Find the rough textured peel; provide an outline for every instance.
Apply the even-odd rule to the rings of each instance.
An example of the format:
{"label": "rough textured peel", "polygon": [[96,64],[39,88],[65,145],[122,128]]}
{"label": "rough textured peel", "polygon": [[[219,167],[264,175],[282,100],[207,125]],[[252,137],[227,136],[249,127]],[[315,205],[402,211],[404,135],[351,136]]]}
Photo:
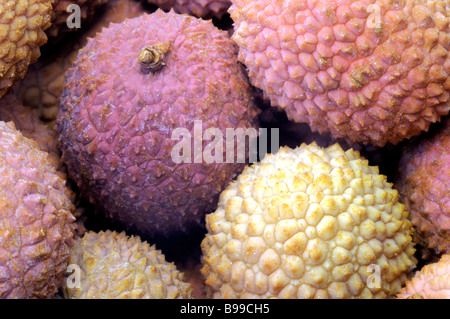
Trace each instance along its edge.
{"label": "rough textured peel", "polygon": [[442,257],[438,262],[426,265],[419,271],[415,275],[410,281],[406,282],[406,285],[396,297],[400,299],[405,299],[417,296],[422,299],[450,299],[450,255],[442,255]]}
{"label": "rough textured peel", "polygon": [[65,179],[66,175],[61,158],[60,152],[58,148],[58,136],[56,131],[49,128],[39,120],[36,111],[23,106],[14,95],[8,94],[0,100],[0,121],[8,122],[12,121],[17,129],[26,137],[36,141],[40,149],[48,153],[50,161],[62,178]]}
{"label": "rough textured peel", "polygon": [[47,153],[40,150],[36,142],[23,136],[15,127],[12,122],[8,123],[0,121],[0,187],[0,209],[2,216],[0,220],[0,298],[48,298],[53,296],[62,285],[63,276],[69,256],[69,249],[73,244],[73,215],[74,207],[66,191],[65,181],[57,175],[55,169],[48,159]]}
{"label": "rough textured peel", "polygon": [[149,3],[157,5],[160,8],[164,10],[169,10],[173,9],[175,12],[189,14],[201,18],[210,19],[213,17],[220,18],[227,13],[227,10],[231,4],[230,0],[145,0]]}
{"label": "rough textured peel", "polygon": [[330,132],[334,138],[346,138],[351,141],[382,146],[389,142],[395,144],[428,129],[429,125],[450,111],[450,2],[446,0],[395,1],[385,0],[339,1],[333,0],[312,1],[264,0],[233,0],[229,10],[235,26],[233,38],[240,48],[239,60],[247,66],[252,83],[263,90],[272,105],[284,108],[290,119],[310,124],[313,130],[321,133]]}
{"label": "rough textured peel", "polygon": [[14,85],[13,90],[14,94],[20,98],[24,105],[37,109],[38,114],[40,119],[53,125],[57,116],[59,99],[63,91],[65,73],[76,59],[78,52],[86,43],[88,38],[93,37],[104,27],[106,27],[111,23],[117,23],[121,22],[127,18],[137,17],[144,12],[141,3],[133,0],[110,0],[104,7],[104,11],[90,28],[79,37],[75,43],[71,42],[65,45],[57,55],[52,54],[31,65],[25,78]]}
{"label": "rough textured peel", "polygon": [[44,31],[50,26],[50,14],[52,9],[50,0],[25,0],[17,1],[5,0],[0,3],[0,98],[5,95],[11,86],[17,81],[24,77],[30,64],[36,62],[40,54],[40,47],[47,42],[47,37]]}
{"label": "rough textured peel", "polygon": [[[0,121],[9,122],[13,122],[17,130],[21,132],[24,137],[34,140],[42,151],[48,153],[48,160],[55,169],[58,176],[63,180],[67,180],[67,171],[61,159],[61,154],[58,145],[58,135],[56,130],[50,128],[39,119],[36,111],[28,107],[24,107],[17,99],[14,95],[8,94],[0,100]],[[76,209],[72,213],[77,220],[74,223],[75,236],[79,236],[83,234],[86,229],[83,224],[82,208],[76,205]],[[77,195],[68,184],[65,192],[67,196],[73,203],[77,203]]]}
{"label": "rough textured peel", "polygon": [[[246,75],[237,60],[237,49],[225,31],[218,30],[211,22],[189,16],[159,10],[152,14],[145,14],[118,24],[112,24],[88,41],[67,73],[57,121],[64,161],[67,165],[70,176],[76,181],[84,195],[110,216],[127,226],[149,234],[166,234],[173,231],[185,231],[203,222],[204,213],[214,210],[220,192],[231,179],[242,170],[245,164],[227,161],[208,163],[204,160],[195,163],[193,148],[189,163],[176,163],[172,154],[174,147],[180,143],[181,136],[173,138],[176,129],[181,129],[193,139],[195,121],[200,121],[202,133],[208,128],[217,129],[224,135],[227,128],[247,130],[257,125],[256,110]],[[168,44],[164,68],[155,73],[143,69],[138,60],[140,51],[147,46]],[[237,155],[237,143],[232,150]],[[202,146],[210,143],[205,139]]]}
{"label": "rough textured peel", "polygon": [[398,169],[398,174],[395,186],[399,190],[401,201],[409,208],[411,220],[417,230],[415,234],[416,241],[436,254],[450,253],[450,118],[446,117],[437,132],[413,140],[404,148]]}
{"label": "rough textured peel", "polygon": [[248,167],[221,193],[217,210],[206,216],[207,235],[201,244],[203,273],[212,298],[381,298],[394,297],[400,290],[417,261],[414,256],[412,237],[413,228],[404,205],[398,202],[398,193],[375,166],[368,166],[368,162],[352,149],[344,152],[338,144],[323,149],[314,143],[293,149],[283,147],[275,154],[267,154],[263,160]]}
{"label": "rough textured peel", "polygon": [[139,237],[133,236],[127,236],[124,232],[120,233],[108,230],[97,233],[91,231],[86,233],[82,238],[77,240],[75,246],[71,249],[69,264],[76,266],[75,271],[79,271],[79,287],[66,284],[63,291],[65,298],[76,299],[186,299],[191,298],[192,290],[190,285],[183,280],[183,274],[177,270],[174,264],[166,261],[164,255],[146,242],[141,241]]}

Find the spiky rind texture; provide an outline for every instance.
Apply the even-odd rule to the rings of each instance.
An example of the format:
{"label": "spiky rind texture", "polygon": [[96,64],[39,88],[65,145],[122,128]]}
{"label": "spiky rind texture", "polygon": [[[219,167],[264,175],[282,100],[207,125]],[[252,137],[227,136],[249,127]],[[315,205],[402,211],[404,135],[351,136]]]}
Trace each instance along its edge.
{"label": "spiky rind texture", "polygon": [[[99,7],[107,3],[110,0],[52,0],[52,9],[53,7],[51,18],[52,25],[46,32],[49,37],[53,40],[58,40],[62,38],[69,32],[71,32],[85,29],[87,24],[90,24],[91,21]],[[69,28],[67,22],[74,22],[75,18],[74,14],[79,14],[80,22],[80,27]],[[79,7],[68,7],[74,5]]]}
{"label": "spiky rind texture", "polygon": [[63,275],[66,269],[69,256],[69,250],[73,243],[73,224],[74,218],[72,214],[74,207],[66,192],[65,181],[58,176],[54,168],[48,160],[47,153],[40,150],[36,142],[23,136],[15,127],[12,122],[8,123],[0,121],[0,187],[0,210],[2,214],[0,221],[0,298],[48,298],[53,296],[62,285]]}
{"label": "spiky rind texture", "polygon": [[[118,220],[126,226],[148,234],[166,234],[173,231],[186,231],[192,226],[202,224],[204,213],[214,210],[220,192],[235,175],[242,171],[244,163],[208,163],[203,160],[199,163],[195,163],[192,155],[190,163],[175,164],[172,154],[174,147],[181,141],[171,138],[176,129],[186,129],[193,139],[195,133],[193,129],[195,120],[202,121],[202,129],[219,128],[225,137],[226,128],[246,130],[257,125],[256,110],[245,73],[237,61],[237,49],[225,31],[218,30],[211,22],[184,15],[159,10],[152,14],[145,14],[104,29],[81,50],[73,67],[68,70],[57,121],[64,161],[67,165],[70,176],[75,180],[84,195],[110,216]],[[142,72],[137,56],[143,48],[149,45],[171,41],[171,50],[166,54],[165,66],[155,74]],[[234,146],[234,154],[238,153],[237,142]]]}
{"label": "spiky rind texture", "polygon": [[144,12],[142,6],[139,2],[132,0],[110,0],[104,8],[104,12],[90,29],[82,34],[75,44],[71,42],[63,48],[61,53],[55,56],[48,57],[31,65],[25,78],[14,85],[13,90],[14,94],[20,98],[24,105],[31,107],[37,110],[40,119],[51,125],[55,123],[58,112],[58,103],[63,90],[65,73],[76,59],[79,50],[86,44],[87,38],[95,36],[103,27],[107,27],[112,22],[117,23],[129,18],[136,17]]}
{"label": "spiky rind texture", "polygon": [[441,128],[432,136],[422,137],[412,141],[404,148],[398,167],[398,175],[394,186],[399,190],[401,200],[407,207],[410,212],[410,218],[416,229],[415,237],[418,243],[429,249],[436,254],[450,253],[450,199],[449,195],[450,187],[450,118],[445,118]]}
{"label": "spiky rind texture", "polygon": [[17,129],[26,137],[36,141],[40,149],[48,153],[50,161],[62,178],[66,178],[65,170],[62,162],[60,152],[58,148],[58,135],[56,131],[51,129],[42,122],[39,119],[36,111],[23,105],[14,95],[8,94],[0,100],[0,121],[8,122],[12,121]]}
{"label": "spiky rind texture", "polygon": [[411,280],[407,282],[405,286],[397,296],[397,298],[402,299],[418,298],[425,299],[450,299],[450,255],[447,254],[442,256],[438,262],[425,265],[421,270],[417,272]]}
{"label": "spiky rind texture", "polygon": [[164,255],[158,250],[136,236],[128,236],[123,232],[119,233],[108,230],[97,233],[90,231],[85,233],[83,237],[77,240],[75,246],[71,249],[69,265],[73,265],[71,269],[75,270],[74,276],[79,282],[79,286],[74,285],[73,287],[66,283],[63,290],[65,298],[74,299],[191,299],[192,290],[191,286],[183,280],[183,274],[177,270],[174,264],[166,261]]}
{"label": "spiky rind texture", "polygon": [[[13,122],[17,130],[21,132],[24,137],[34,140],[42,151],[48,153],[48,160],[56,170],[57,175],[65,181],[67,178],[67,171],[62,161],[58,145],[58,135],[56,130],[50,128],[39,119],[36,111],[28,107],[24,107],[14,95],[8,94],[0,100],[0,121],[9,122]],[[77,220],[73,223],[75,236],[81,236],[86,230],[83,223],[84,216],[82,216],[83,209],[77,206],[74,212],[72,213]],[[77,195],[70,187],[66,187],[66,196],[74,203],[77,201]]]}
{"label": "spiky rind texture", "polygon": [[272,105],[284,108],[290,119],[310,124],[313,130],[321,133],[330,132],[334,138],[342,138],[382,147],[389,142],[395,144],[428,129],[431,124],[450,111],[450,4],[447,0],[395,1],[382,0],[344,1],[328,0],[318,1],[234,0],[229,10],[235,25],[233,38],[240,48],[239,60],[247,66],[252,83],[263,90]]}
{"label": "spiky rind texture", "polygon": [[13,1],[9,0],[0,2],[0,98],[4,96],[13,84],[24,77],[30,64],[36,62],[40,54],[40,47],[47,42],[47,37],[44,31],[51,25],[50,21],[51,5],[50,0],[27,0]]}
{"label": "spiky rind texture", "polygon": [[175,12],[189,14],[201,18],[207,19],[211,19],[212,17],[221,18],[227,13],[227,9],[231,6],[231,0],[145,0],[149,3],[157,5],[160,8],[167,11],[168,10],[174,9]]}
{"label": "spiky rind texture", "polygon": [[[223,191],[216,211],[206,216],[207,235],[201,244],[203,266],[202,273],[213,298],[382,298],[396,296],[417,261],[414,256],[412,237],[413,228],[404,205],[398,202],[398,193],[375,166],[368,166],[368,162],[352,149],[344,152],[338,144],[323,149],[313,143],[293,149],[283,147],[275,154],[268,154],[262,161],[244,169],[241,175]],[[378,284],[376,278],[372,274],[378,274]]]}

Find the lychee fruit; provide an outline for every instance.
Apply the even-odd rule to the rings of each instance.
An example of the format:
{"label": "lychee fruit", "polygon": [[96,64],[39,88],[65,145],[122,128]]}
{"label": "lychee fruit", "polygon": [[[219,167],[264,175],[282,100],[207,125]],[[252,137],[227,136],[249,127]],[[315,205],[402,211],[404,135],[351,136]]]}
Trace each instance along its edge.
{"label": "lychee fruit", "polygon": [[263,160],[245,168],[235,181],[231,182],[221,194],[217,210],[206,216],[206,225],[208,232],[201,244],[203,265],[202,272],[211,298],[256,298],[307,299],[390,298],[397,294],[417,263],[412,238],[413,227],[404,205],[398,201],[398,193],[375,166],[369,166],[367,161],[358,152],[351,149],[344,151],[337,143],[324,149],[313,143],[295,148],[281,147],[277,153],[266,155]]}
{"label": "lychee fruit", "polygon": [[396,144],[405,139],[418,135],[450,111],[450,2],[446,0],[364,1],[337,1],[333,0],[313,1],[243,0],[233,0],[229,11],[234,22],[233,40],[239,45],[239,60],[247,66],[251,83],[262,89],[272,106],[283,108],[291,120],[309,124],[313,130],[322,133],[330,132],[333,138],[346,138],[352,143],[357,142],[382,147],[389,143]]}
{"label": "lychee fruit", "polygon": [[408,299],[412,298],[419,299],[450,299],[450,255],[446,254],[442,256],[438,262],[425,265],[420,271],[416,272],[413,278],[406,282],[405,286],[397,296],[398,299]]}
{"label": "lychee fruit", "polygon": [[85,233],[83,237],[77,240],[75,246],[71,249],[69,265],[63,290],[64,297],[68,299],[192,299],[192,289],[190,284],[184,281],[183,275],[173,264],[166,261],[164,255],[158,250],[136,236],[127,236],[124,232],[120,233],[108,230],[97,233],[92,231]]}
{"label": "lychee fruit", "polygon": [[4,96],[13,84],[24,77],[30,64],[36,62],[40,55],[40,47],[47,42],[47,37],[44,31],[51,25],[50,20],[50,15],[52,7],[50,0],[34,0],[12,1],[9,0],[0,2],[0,23],[1,27],[0,32],[0,98]]}
{"label": "lychee fruit", "polygon": [[63,284],[63,275],[66,269],[69,256],[69,250],[73,243],[73,222],[75,218],[72,214],[74,207],[70,199],[67,195],[65,181],[58,176],[53,165],[49,162],[47,153],[39,149],[36,142],[23,136],[15,127],[12,122],[6,123],[0,120],[0,209],[2,216],[0,220],[0,298],[12,298],[16,299],[33,298],[51,298]]}
{"label": "lychee fruit", "polygon": [[95,23],[74,42],[72,41],[66,44],[55,54],[49,54],[42,58],[37,62],[31,65],[24,79],[16,83],[12,89],[15,95],[21,100],[24,105],[31,107],[37,110],[39,118],[50,126],[54,125],[57,116],[59,99],[63,91],[65,73],[76,59],[78,52],[86,43],[88,38],[93,37],[104,27],[106,27],[111,23],[118,23],[128,18],[136,17],[145,12],[144,11],[141,3],[133,0],[110,0],[103,8],[103,12],[95,21]]}
{"label": "lychee fruit", "polygon": [[238,134],[257,127],[257,112],[245,72],[237,60],[237,48],[226,32],[218,29],[211,22],[190,16],[157,10],[106,28],[88,41],[67,73],[57,121],[64,161],[72,178],[79,186],[82,194],[108,215],[128,228],[150,235],[186,231],[203,223],[204,213],[214,210],[220,192],[246,165],[249,152],[239,149],[239,142],[227,147],[225,141],[227,128]]}
{"label": "lychee fruit", "polygon": [[407,207],[410,212],[410,218],[416,229],[414,240],[433,254],[450,253],[450,137],[450,118],[446,117],[430,134],[422,135],[410,141],[404,149],[399,163],[395,185],[398,190],[402,201]]}
{"label": "lychee fruit", "polygon": [[39,119],[36,111],[30,108],[23,106],[19,100],[13,94],[8,94],[0,100],[0,121],[8,122],[12,121],[17,129],[26,137],[35,140],[41,150],[47,152],[50,161],[62,178],[66,178],[65,169],[61,160],[61,155],[58,146],[58,135],[56,130],[50,128]]}
{"label": "lychee fruit", "polygon": [[[36,110],[23,106],[13,94],[8,94],[0,100],[0,121],[9,122],[13,122],[16,129],[25,137],[34,140],[37,144],[39,149],[47,153],[48,162],[55,168],[57,176],[66,181],[67,179],[67,171],[61,159],[61,154],[59,150],[58,134],[55,130],[50,128],[41,121],[38,117]],[[66,191],[66,195],[76,206],[75,211],[72,213],[76,220],[73,224],[75,236],[81,236],[86,230],[83,222],[85,218],[83,215],[83,208],[78,205],[78,197],[76,193],[72,188],[72,184],[68,181]]]}

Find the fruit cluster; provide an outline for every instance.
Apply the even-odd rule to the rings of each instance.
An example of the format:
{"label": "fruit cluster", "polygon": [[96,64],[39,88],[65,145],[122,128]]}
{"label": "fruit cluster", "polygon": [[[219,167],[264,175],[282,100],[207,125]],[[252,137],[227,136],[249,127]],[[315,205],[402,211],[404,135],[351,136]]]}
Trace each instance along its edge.
{"label": "fruit cluster", "polygon": [[0,246],[0,298],[165,298],[450,298],[450,2],[446,0],[395,1],[165,0],[6,0],[0,2]]}

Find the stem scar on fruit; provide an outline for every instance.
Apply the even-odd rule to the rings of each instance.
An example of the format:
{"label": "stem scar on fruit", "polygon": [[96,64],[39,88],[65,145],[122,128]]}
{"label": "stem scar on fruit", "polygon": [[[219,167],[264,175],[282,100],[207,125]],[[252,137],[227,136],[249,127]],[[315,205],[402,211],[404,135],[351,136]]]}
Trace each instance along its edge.
{"label": "stem scar on fruit", "polygon": [[158,71],[165,66],[164,60],[166,54],[171,48],[171,42],[170,40],[165,43],[161,42],[156,44],[145,47],[141,50],[138,56],[138,61],[141,66],[142,71],[146,73],[150,72],[150,71],[154,73]]}

